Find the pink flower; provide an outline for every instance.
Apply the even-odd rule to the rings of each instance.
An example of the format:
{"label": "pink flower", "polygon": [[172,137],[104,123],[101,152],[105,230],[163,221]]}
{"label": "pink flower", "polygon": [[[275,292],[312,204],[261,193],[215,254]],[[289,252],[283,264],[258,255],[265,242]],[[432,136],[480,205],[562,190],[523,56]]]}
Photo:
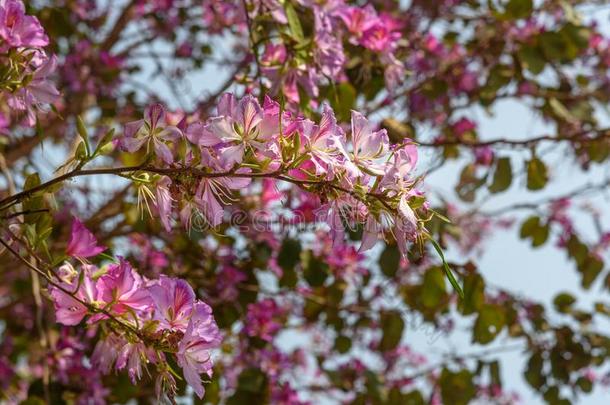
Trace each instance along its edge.
{"label": "pink flower", "polygon": [[215,286],[221,301],[230,302],[238,298],[239,293],[238,284],[248,279],[243,272],[229,265],[224,265],[217,278],[216,286]]}
{"label": "pink flower", "polygon": [[145,118],[140,120],[128,123],[125,126],[124,136],[121,140],[121,145],[123,149],[129,152],[136,152],[146,144],[148,154],[151,148],[154,149],[156,155],[162,159],[165,163],[170,164],[173,162],[173,154],[166,142],[175,141],[181,137],[182,133],[177,127],[169,125],[165,125],[165,108],[160,104],[153,104],[146,109],[144,114]]}
{"label": "pink flower", "polygon": [[265,6],[266,9],[269,10],[272,16],[278,23],[285,24],[288,22],[283,5],[277,0],[262,0],[260,3]]}
{"label": "pink flower", "polygon": [[173,199],[172,199],[170,190],[171,180],[168,176],[163,176],[160,181],[157,182],[156,188],[156,192],[155,205],[157,209],[159,216],[160,220],[167,232],[170,232],[172,228],[171,221],[172,209],[172,205]]}
{"label": "pink flower", "polygon": [[274,336],[278,333],[282,326],[277,320],[283,315],[283,311],[273,299],[269,298],[249,305],[245,323],[245,331],[247,335],[258,337],[266,341],[272,341]]}
{"label": "pink flower", "polygon": [[83,266],[81,270],[82,274],[78,273],[69,265],[65,265],[60,268],[58,272],[63,281],[58,288],[54,286],[50,288],[50,294],[53,299],[56,313],[55,313],[57,322],[66,325],[78,325],[89,312],[87,306],[82,303],[94,304],[98,298],[96,283],[92,278],[92,273],[98,268],[88,265]]}
{"label": "pink flower", "polygon": [[376,52],[390,52],[396,47],[396,43],[400,36],[400,32],[393,32],[389,26],[380,22],[363,33],[361,43],[364,47]]}
{"label": "pink flower", "polygon": [[225,93],[219,102],[218,111],[219,116],[210,118],[205,125],[198,123],[191,125],[187,131],[187,137],[193,142],[205,147],[219,146],[219,153],[221,165],[228,168],[237,163],[241,163],[247,150],[252,149],[263,151],[267,150],[271,141],[279,135],[279,116],[263,109],[255,98],[249,95],[245,96],[238,102],[232,94]]}
{"label": "pink flower", "polygon": [[326,14],[314,11],[315,21],[315,41],[316,45],[314,53],[314,58],[322,74],[334,80],[340,80],[345,61],[345,57],[343,49],[343,45],[341,39],[334,34],[331,20]]}
{"label": "pink flower", "polygon": [[398,209],[398,214],[395,219],[395,224],[393,229],[393,233],[399,250],[404,258],[407,258],[408,248],[408,242],[416,239],[418,227],[418,222],[414,212],[408,203],[407,195],[403,195],[401,198]]}
{"label": "pink flower", "polygon": [[392,95],[395,91],[402,82],[406,74],[406,69],[403,63],[398,60],[392,53],[383,53],[380,58],[381,63],[385,65],[384,74],[384,79],[386,88]]}
{"label": "pink flower", "polygon": [[108,310],[114,314],[119,315],[134,311],[142,311],[150,309],[152,305],[152,301],[140,275],[134,271],[130,264],[121,257],[119,263],[115,264],[109,266],[107,273],[101,276],[97,283],[98,291],[102,301],[107,304]]}
{"label": "pink flower", "polygon": [[386,158],[387,153],[389,149],[389,141],[386,129],[374,131],[366,118],[361,114],[352,110],[351,121],[353,152],[353,160],[361,171],[360,174],[369,173],[375,175],[383,175],[385,171],[385,162],[378,163],[377,160]]}
{"label": "pink flower", "polygon": [[365,7],[345,6],[340,7],[335,13],[345,24],[350,34],[356,38],[360,38],[364,32],[373,27],[377,22],[377,18],[375,10],[371,5]]}
{"label": "pink flower", "polygon": [[53,73],[56,67],[56,56],[48,58],[45,57],[41,59],[40,64],[33,73],[32,78],[26,86],[21,88],[15,93],[9,97],[7,101],[9,106],[14,109],[20,111],[25,111],[27,115],[24,121],[25,125],[31,127],[35,125],[36,121],[35,108],[41,108],[43,104],[50,104],[55,102],[60,96],[60,94],[48,77]]}
{"label": "pink flower", "polygon": [[261,202],[263,207],[267,207],[277,201],[281,200],[284,194],[279,190],[277,185],[275,181],[271,179],[265,178],[262,182]]}
{"label": "pink flower", "polygon": [[103,252],[106,248],[98,244],[97,240],[93,234],[89,231],[79,219],[74,218],[72,225],[71,234],[66,253],[71,257],[86,258],[95,256]]}
{"label": "pink flower", "polygon": [[186,281],[161,275],[159,279],[158,283],[151,285],[148,289],[155,306],[155,310],[154,319],[159,321],[159,328],[173,330],[185,331],[187,327],[195,299],[195,294],[192,288]]}
{"label": "pink flower", "polygon": [[461,117],[457,122],[452,125],[453,130],[455,134],[458,138],[467,133],[468,132],[474,131],[476,128],[476,124],[472,121],[464,117]]}
{"label": "pink flower", "polygon": [[178,364],[183,370],[184,377],[186,381],[194,390],[197,395],[202,398],[205,392],[200,376],[202,374],[206,374],[211,378],[213,364],[211,358],[211,350],[219,346],[221,341],[221,337],[210,307],[204,303],[198,300],[194,305],[191,317],[186,330],[182,339],[178,345],[178,350],[176,357]]}
{"label": "pink flower", "polygon": [[116,369],[121,370],[127,367],[128,374],[132,383],[135,385],[142,375],[142,362],[149,362],[156,363],[157,359],[155,350],[146,346],[144,343],[140,342],[134,343],[126,342],[119,352],[116,361]]}
{"label": "pink flower", "polygon": [[31,48],[44,47],[48,45],[49,40],[37,18],[33,16],[25,15],[25,8],[22,2],[18,0],[0,0],[0,36],[10,47],[27,47]]}
{"label": "pink flower", "polygon": [[293,68],[289,68],[285,75],[283,85],[283,91],[287,99],[288,100],[293,103],[300,103],[299,87],[303,89],[309,98],[317,98],[319,94],[319,90],[317,84],[320,79],[320,74],[314,69],[312,69],[304,64]]}
{"label": "pink flower", "polygon": [[334,172],[345,159],[346,154],[345,147],[345,133],[337,124],[333,111],[326,105],[319,125],[307,119],[301,121],[300,130],[301,134],[304,139],[305,151],[310,153],[311,157],[310,161],[314,164],[316,175],[325,175],[329,180],[333,178]]}
{"label": "pink flower", "polygon": [[490,166],[493,162],[494,157],[494,153],[493,149],[489,146],[484,146],[482,147],[475,148],[474,152],[476,164],[484,166]]}
{"label": "pink flower", "polygon": [[94,349],[91,359],[93,365],[103,374],[108,374],[118,358],[120,348],[125,344],[124,340],[120,337],[113,333],[112,333],[99,340]]}
{"label": "pink flower", "polygon": [[8,130],[8,128],[10,124],[10,117],[7,115],[0,112],[0,134],[4,135],[8,135],[10,134]]}
{"label": "pink flower", "polygon": [[407,143],[394,152],[390,165],[380,183],[380,186],[388,189],[392,189],[399,192],[409,181],[410,176],[417,162],[418,158],[417,150],[415,145],[411,143]]}
{"label": "pink flower", "polygon": [[232,200],[231,194],[233,190],[243,189],[249,185],[252,180],[248,177],[239,177],[239,174],[246,174],[250,172],[250,168],[239,168],[233,176],[221,177],[210,177],[202,179],[195,193],[195,201],[198,207],[202,212],[209,224],[214,228],[221,223],[223,218],[224,210],[221,203],[230,204]]}

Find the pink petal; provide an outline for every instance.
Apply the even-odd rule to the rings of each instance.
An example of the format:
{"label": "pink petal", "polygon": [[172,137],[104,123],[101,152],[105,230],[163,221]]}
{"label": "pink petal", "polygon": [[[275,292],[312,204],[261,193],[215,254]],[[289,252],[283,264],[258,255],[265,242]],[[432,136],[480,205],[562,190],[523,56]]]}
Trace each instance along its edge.
{"label": "pink petal", "polygon": [[71,235],[67,249],[67,254],[72,257],[78,257],[85,258],[95,256],[104,251],[107,248],[97,245],[97,240],[93,234],[75,217],[72,224]]}

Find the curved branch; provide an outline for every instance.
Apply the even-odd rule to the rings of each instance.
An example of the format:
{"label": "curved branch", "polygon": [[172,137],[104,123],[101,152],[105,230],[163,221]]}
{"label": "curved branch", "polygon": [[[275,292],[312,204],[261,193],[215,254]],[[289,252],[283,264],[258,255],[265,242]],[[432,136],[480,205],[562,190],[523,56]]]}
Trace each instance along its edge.
{"label": "curved branch", "polygon": [[[553,142],[557,143],[564,142],[571,142],[588,143],[606,140],[610,140],[610,128],[605,128],[594,131],[582,131],[571,136],[557,136],[545,135],[522,140],[513,140],[504,138],[485,141],[470,141],[461,139],[443,140],[428,142],[417,142],[418,146],[424,147],[435,148],[449,146],[460,146],[474,148],[488,146],[502,145],[512,147],[529,147],[538,143],[545,142]],[[596,132],[599,135],[589,138],[584,137],[592,132]]]}

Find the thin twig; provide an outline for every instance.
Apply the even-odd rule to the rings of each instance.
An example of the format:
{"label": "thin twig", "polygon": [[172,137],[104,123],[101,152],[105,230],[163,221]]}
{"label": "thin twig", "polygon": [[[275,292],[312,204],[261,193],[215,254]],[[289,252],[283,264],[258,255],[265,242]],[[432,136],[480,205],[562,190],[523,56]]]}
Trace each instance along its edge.
{"label": "thin twig", "polygon": [[[605,140],[610,140],[610,128],[606,128],[593,131],[584,131],[577,133],[572,136],[555,136],[547,135],[521,140],[501,139],[497,139],[485,141],[471,141],[460,139],[442,140],[430,142],[418,142],[417,146],[424,147],[436,148],[448,146],[460,146],[464,147],[475,148],[487,146],[502,145],[514,147],[529,147],[541,142],[553,142],[557,143],[564,142],[572,142],[587,143]],[[601,133],[597,136],[588,138],[583,137],[592,132]]]}

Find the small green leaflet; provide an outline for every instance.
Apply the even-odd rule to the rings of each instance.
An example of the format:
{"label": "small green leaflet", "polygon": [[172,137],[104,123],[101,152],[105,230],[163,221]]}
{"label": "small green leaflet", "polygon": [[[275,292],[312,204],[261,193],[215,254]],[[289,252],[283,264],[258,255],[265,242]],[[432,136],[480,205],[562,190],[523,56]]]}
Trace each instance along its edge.
{"label": "small green leaflet", "polygon": [[464,294],[462,289],[452,272],[445,258],[442,250],[440,246],[434,239],[430,239],[430,241],[439,255],[443,263],[445,273],[451,284],[458,294],[463,300]]}
{"label": "small green leaflet", "polygon": [[297,13],[291,3],[287,2],[285,5],[285,9],[289,27],[292,35],[295,40],[299,43],[303,43],[305,38],[301,24]]}

